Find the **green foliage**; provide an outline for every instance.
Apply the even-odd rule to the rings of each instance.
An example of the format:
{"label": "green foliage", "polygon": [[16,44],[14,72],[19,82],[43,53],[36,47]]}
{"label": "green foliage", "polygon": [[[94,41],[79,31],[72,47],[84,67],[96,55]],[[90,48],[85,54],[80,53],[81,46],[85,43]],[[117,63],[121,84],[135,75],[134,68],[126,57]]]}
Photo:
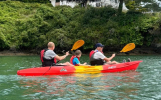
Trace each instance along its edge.
{"label": "green foliage", "polygon": [[126,27],[122,27],[118,32],[121,37],[120,38],[120,44],[134,43],[137,45],[143,45],[142,40],[143,40],[143,36],[140,35],[142,34],[136,31],[134,31],[136,30],[131,28],[133,27],[124,26]]}
{"label": "green foliage", "polygon": [[130,1],[126,2],[126,7],[131,11],[145,12],[149,10],[148,9],[143,7],[135,2],[136,1]]}
{"label": "green foliage", "polygon": [[150,46],[152,43],[160,41],[159,36],[149,32],[149,30],[156,30],[160,29],[161,22],[161,18],[160,14],[143,14],[140,12],[131,10],[121,15],[117,16],[117,12],[116,9],[110,7],[96,8],[92,7],[84,8],[77,6],[73,8],[66,6],[62,6],[52,7],[48,4],[32,3],[27,3],[16,1],[4,1],[0,3],[0,19],[0,49],[8,49],[12,47],[16,46],[17,49],[28,50],[34,50],[32,49],[38,50],[46,47],[46,46],[49,41],[53,41],[57,47],[57,48],[62,49],[70,49],[75,41],[82,39],[85,41],[84,49],[91,49],[95,43],[100,42],[105,45],[113,47],[117,47],[121,45],[124,45],[128,43],[133,42],[137,45],[145,45]]}
{"label": "green foliage", "polygon": [[50,3],[50,1],[48,0],[0,0],[1,1],[19,1],[29,3],[37,2],[38,3]]}
{"label": "green foliage", "polygon": [[116,14],[116,10],[108,6],[109,7],[99,8],[89,7],[85,12],[83,18],[82,19],[82,23],[86,25],[99,25],[100,23],[104,23],[108,21],[110,17],[114,16]]}
{"label": "green foliage", "polygon": [[48,41],[53,41],[56,45],[57,46],[61,48],[69,47],[72,43],[70,38],[68,38],[67,33],[67,32],[61,29],[57,29],[53,30],[50,32],[46,34],[46,38],[47,40],[46,45]]}
{"label": "green foliage", "polygon": [[158,1],[159,0],[124,0],[125,3],[127,8],[130,10],[131,10],[135,11],[133,10],[137,11],[144,12],[150,11],[149,12],[153,11],[151,12],[157,12],[155,11],[160,12],[161,8],[160,5],[159,1],[160,2],[160,0]]}
{"label": "green foliage", "polygon": [[10,47],[8,45],[6,39],[3,33],[1,31],[0,34],[0,46],[1,50],[3,50]]}

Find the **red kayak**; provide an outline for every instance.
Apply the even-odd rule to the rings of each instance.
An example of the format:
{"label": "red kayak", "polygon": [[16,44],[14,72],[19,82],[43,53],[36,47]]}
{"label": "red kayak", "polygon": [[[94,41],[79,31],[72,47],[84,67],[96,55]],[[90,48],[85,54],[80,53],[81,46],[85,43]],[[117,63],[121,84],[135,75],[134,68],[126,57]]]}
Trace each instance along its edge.
{"label": "red kayak", "polygon": [[58,65],[54,66],[40,67],[30,68],[19,70],[17,71],[17,75],[26,76],[34,76],[51,75],[63,75],[77,73],[99,73],[116,72],[120,72],[128,70],[136,70],[142,60],[138,61],[134,61],[123,63],[107,65],[91,66],[70,66],[60,65],[62,66]]}

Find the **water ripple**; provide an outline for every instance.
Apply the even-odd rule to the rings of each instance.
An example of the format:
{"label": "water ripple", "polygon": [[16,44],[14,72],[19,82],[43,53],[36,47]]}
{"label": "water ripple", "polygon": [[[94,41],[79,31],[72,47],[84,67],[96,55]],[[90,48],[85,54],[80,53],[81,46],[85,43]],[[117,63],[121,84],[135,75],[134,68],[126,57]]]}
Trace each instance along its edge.
{"label": "water ripple", "polygon": [[[21,57],[1,57],[0,78],[0,99],[5,100],[34,100],[161,100],[161,60],[161,56],[128,56],[130,58],[133,60],[144,60],[138,67],[137,71],[130,71],[118,73],[111,73],[89,74],[79,74],[65,75],[49,76],[31,77],[27,77],[17,76],[16,73],[18,69],[28,68],[40,65],[39,56],[32,56],[34,57],[26,56]],[[118,56],[116,60],[121,61],[127,58],[126,56]],[[83,60],[88,62],[88,58],[86,55],[83,59],[82,55]]]}

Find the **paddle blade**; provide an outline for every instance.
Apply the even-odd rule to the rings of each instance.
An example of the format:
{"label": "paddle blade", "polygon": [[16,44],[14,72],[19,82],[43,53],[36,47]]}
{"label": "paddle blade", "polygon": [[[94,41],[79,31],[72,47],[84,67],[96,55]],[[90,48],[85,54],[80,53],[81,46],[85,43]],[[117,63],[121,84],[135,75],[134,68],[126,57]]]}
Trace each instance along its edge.
{"label": "paddle blade", "polygon": [[134,43],[130,43],[126,45],[120,52],[127,52],[134,49],[135,48],[135,44]]}
{"label": "paddle blade", "polygon": [[75,42],[71,50],[75,50],[84,45],[84,40],[79,40]]}

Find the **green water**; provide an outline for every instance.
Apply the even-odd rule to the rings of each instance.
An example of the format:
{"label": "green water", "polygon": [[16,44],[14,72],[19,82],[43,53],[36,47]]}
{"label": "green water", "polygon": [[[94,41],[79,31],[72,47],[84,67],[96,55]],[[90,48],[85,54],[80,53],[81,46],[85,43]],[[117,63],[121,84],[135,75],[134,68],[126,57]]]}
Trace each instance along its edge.
{"label": "green water", "polygon": [[[143,60],[136,71],[130,71],[118,73],[83,74],[75,74],[64,76],[58,75],[60,76],[49,76],[31,77],[27,77],[17,76],[17,70],[33,67],[41,65],[40,61],[39,56],[0,56],[0,100],[160,100],[161,98],[161,56],[118,56],[113,59],[120,62],[124,59],[131,58],[131,60]],[[85,55],[81,57],[81,62],[89,62],[88,58],[89,57]],[[62,61],[61,61],[62,62],[69,61],[69,57]]]}

